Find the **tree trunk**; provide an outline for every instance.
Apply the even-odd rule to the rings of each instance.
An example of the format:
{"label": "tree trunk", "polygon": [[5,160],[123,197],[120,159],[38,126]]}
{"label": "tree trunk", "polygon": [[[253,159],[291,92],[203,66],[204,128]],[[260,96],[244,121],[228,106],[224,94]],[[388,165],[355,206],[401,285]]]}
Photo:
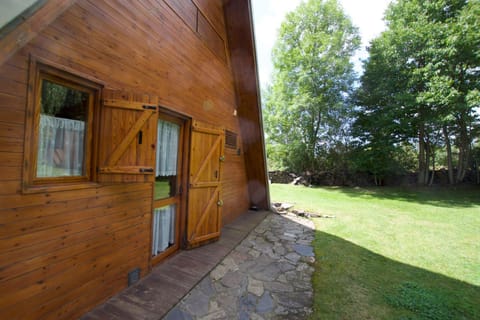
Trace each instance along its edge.
{"label": "tree trunk", "polygon": [[478,170],[478,162],[479,161],[475,160],[475,168],[477,172],[477,184],[480,184],[480,170]]}
{"label": "tree trunk", "polygon": [[464,153],[461,147],[459,147],[458,159],[457,164],[457,172],[455,180],[456,178],[456,183],[460,183],[463,179],[461,179],[462,173],[464,169],[463,166],[464,157]]}
{"label": "tree trunk", "polygon": [[418,165],[418,174],[417,181],[419,185],[423,185],[427,184],[428,180],[428,168],[426,158],[426,152],[425,133],[423,125],[421,125],[419,131],[419,144]]}
{"label": "tree trunk", "polygon": [[458,162],[459,162],[457,174],[457,182],[459,183],[463,181],[465,177],[467,168],[468,168],[468,161],[470,154],[470,149],[469,147],[464,145],[459,151],[459,157]]}
{"label": "tree trunk", "polygon": [[425,179],[424,184],[427,185],[429,184],[430,172],[430,168],[431,148],[431,143],[428,137],[426,137],[425,142]]}
{"label": "tree trunk", "polygon": [[434,181],[435,171],[435,150],[432,150],[432,171],[430,179],[429,186],[432,186]]}
{"label": "tree trunk", "polygon": [[447,156],[448,174],[449,184],[451,184],[451,185],[455,184],[453,168],[452,153],[451,148],[451,144],[447,127],[444,123],[443,127],[443,131],[447,152]]}
{"label": "tree trunk", "polygon": [[470,153],[470,149],[463,136],[460,141],[459,150],[458,162],[457,171],[456,182],[459,183],[463,181],[465,177],[466,171],[468,167],[468,161]]}
{"label": "tree trunk", "polygon": [[457,124],[459,128],[458,141],[459,155],[458,159],[457,172],[456,182],[458,183],[462,182],[465,176],[468,165],[470,155],[470,151],[471,139],[469,135],[468,128],[468,116],[465,112],[461,113],[457,119]]}

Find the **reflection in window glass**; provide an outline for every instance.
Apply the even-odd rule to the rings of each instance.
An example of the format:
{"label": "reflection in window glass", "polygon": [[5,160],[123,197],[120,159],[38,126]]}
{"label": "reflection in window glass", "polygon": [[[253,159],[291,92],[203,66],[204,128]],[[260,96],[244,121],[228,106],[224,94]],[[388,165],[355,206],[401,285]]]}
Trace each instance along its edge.
{"label": "reflection in window glass", "polygon": [[163,120],[158,120],[157,142],[156,167],[155,190],[154,195],[155,199],[162,199],[175,196],[176,191],[177,169],[178,146],[179,142],[180,126]]}
{"label": "reflection in window glass", "polygon": [[41,108],[38,135],[37,168],[36,177],[45,177],[80,176],[84,175],[85,134],[88,110],[89,94],[84,92],[55,83],[44,79],[41,84]]}

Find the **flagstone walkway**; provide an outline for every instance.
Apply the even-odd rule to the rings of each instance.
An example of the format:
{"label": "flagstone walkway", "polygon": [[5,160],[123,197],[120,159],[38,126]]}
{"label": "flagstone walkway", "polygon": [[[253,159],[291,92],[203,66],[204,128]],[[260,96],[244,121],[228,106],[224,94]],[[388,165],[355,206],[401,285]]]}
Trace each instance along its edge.
{"label": "flagstone walkway", "polygon": [[290,214],[284,215],[270,214],[198,284],[163,318],[167,320],[198,319],[204,320],[223,319],[306,319],[312,311],[312,298],[313,294],[312,285],[313,264],[315,260],[312,244],[314,237],[314,226],[313,221]]}
{"label": "flagstone walkway", "polygon": [[281,215],[264,211],[249,211],[222,228],[222,234],[219,241],[191,250],[182,251],[155,267],[149,275],[84,315],[80,320],[175,320],[190,319],[195,320],[230,319],[304,319],[311,313],[312,301],[312,288],[311,279],[313,272],[314,255],[311,243],[314,237],[314,227],[312,221],[289,213]]}

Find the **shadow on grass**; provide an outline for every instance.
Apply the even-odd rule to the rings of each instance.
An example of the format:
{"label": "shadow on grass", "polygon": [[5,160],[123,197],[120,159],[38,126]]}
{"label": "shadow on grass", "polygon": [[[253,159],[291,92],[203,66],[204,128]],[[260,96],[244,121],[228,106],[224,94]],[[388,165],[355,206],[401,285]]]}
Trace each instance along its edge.
{"label": "shadow on grass", "polygon": [[393,260],[338,237],[316,230],[315,246],[316,260],[316,271],[314,277],[314,301],[315,311],[313,319],[429,319],[443,320],[480,319],[480,287],[420,268]]}
{"label": "shadow on grass", "polygon": [[366,198],[370,197],[375,198],[411,202],[441,207],[455,208],[456,207],[467,207],[480,206],[480,186],[459,186],[457,187],[381,187],[359,188],[338,188],[341,192],[351,197],[362,197]]}

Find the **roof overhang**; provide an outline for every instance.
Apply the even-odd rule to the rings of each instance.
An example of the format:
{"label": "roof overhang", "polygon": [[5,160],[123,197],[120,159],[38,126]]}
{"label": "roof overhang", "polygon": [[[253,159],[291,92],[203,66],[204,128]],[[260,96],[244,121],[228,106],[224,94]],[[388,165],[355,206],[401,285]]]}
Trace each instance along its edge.
{"label": "roof overhang", "polygon": [[[16,52],[24,46],[67,9],[77,0],[40,0],[36,1],[20,0],[15,0],[1,3],[2,11],[6,10],[4,14],[3,24],[0,28],[0,66],[6,61]],[[10,3],[18,3],[15,5],[10,5]]]}
{"label": "roof overhang", "polygon": [[250,0],[225,0],[224,5],[232,67],[236,89],[238,113],[244,147],[244,153],[247,164],[246,168],[247,172],[249,193],[252,204],[260,208],[269,209],[270,205],[267,167],[265,146],[263,130],[263,123],[257,65],[255,42],[251,4]]}

